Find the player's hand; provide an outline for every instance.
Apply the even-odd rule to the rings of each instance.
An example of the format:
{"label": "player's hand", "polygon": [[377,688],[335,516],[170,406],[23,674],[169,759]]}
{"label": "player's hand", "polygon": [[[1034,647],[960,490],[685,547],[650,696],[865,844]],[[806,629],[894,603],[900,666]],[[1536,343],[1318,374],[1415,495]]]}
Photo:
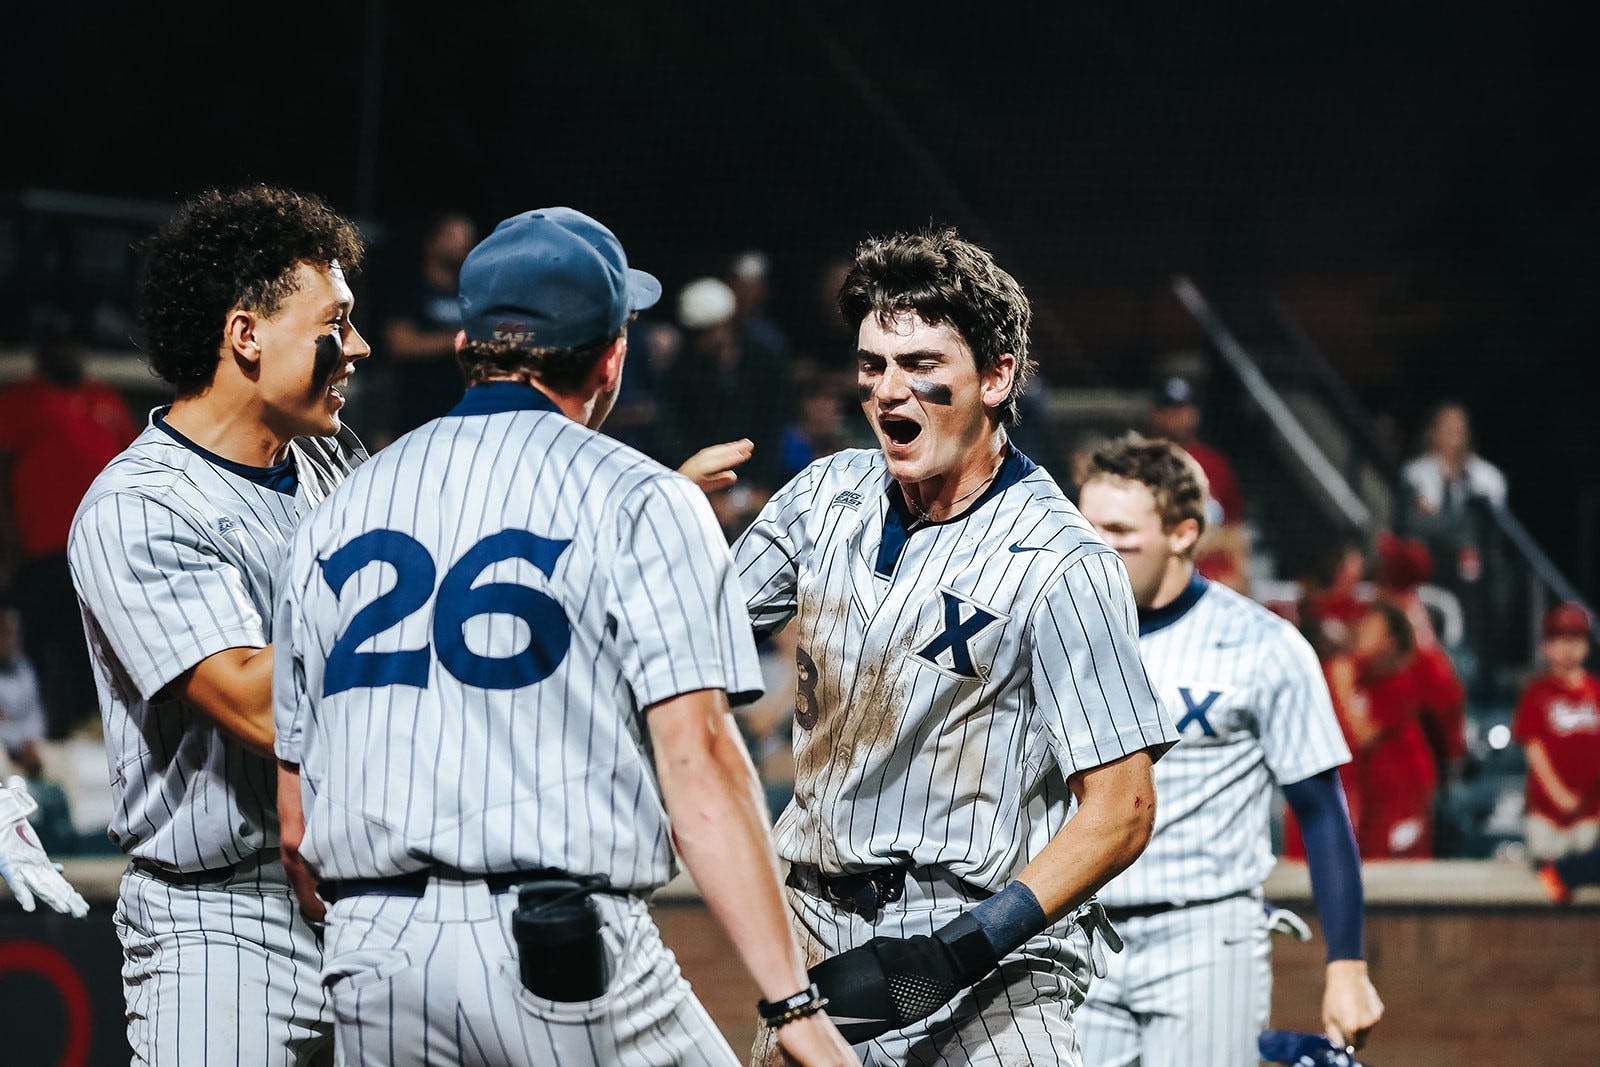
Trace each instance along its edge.
{"label": "player's hand", "polygon": [[932,934],[903,938],[876,936],[862,945],[824,960],[809,970],[809,976],[829,1001],[829,1011],[847,1041],[858,1044],[925,1019],[992,971],[999,963],[980,928],[967,912]]}
{"label": "player's hand", "polygon": [[777,1029],[776,1035],[784,1063],[801,1067],[847,1067],[861,1064],[859,1059],[825,1013],[817,1013],[789,1023]]}
{"label": "player's hand", "polygon": [[1370,1030],[1382,1018],[1384,1006],[1369,978],[1366,962],[1362,960],[1335,960],[1327,965],[1325,989],[1322,1008],[1322,1019],[1328,1039],[1338,1048],[1361,1048]]}
{"label": "player's hand", "polygon": [[34,911],[36,898],[59,912],[81,919],[88,913],[89,905],[61,874],[58,866],[51,862],[27,819],[38,808],[21,778],[13,775],[0,790],[0,876],[8,885],[25,911]]}
{"label": "player's hand", "polygon": [[747,438],[709,446],[694,453],[677,471],[692,481],[703,491],[707,493],[733,485],[737,480],[737,474],[733,470],[749,460],[753,453],[753,442]]}

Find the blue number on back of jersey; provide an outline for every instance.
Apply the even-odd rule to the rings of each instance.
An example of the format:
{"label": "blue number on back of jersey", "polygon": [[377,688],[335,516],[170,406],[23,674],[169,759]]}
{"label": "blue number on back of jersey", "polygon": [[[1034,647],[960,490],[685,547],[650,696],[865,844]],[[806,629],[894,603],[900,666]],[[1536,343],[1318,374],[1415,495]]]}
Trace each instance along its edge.
{"label": "blue number on back of jersey", "polygon": [[[544,680],[562,663],[570,645],[570,624],[559,603],[541,591],[513,582],[472,583],[491,565],[510,559],[526,559],[548,577],[571,540],[552,540],[523,530],[505,530],[476,542],[446,573],[439,585],[432,620],[433,642],[442,667],[464,684],[485,689],[516,689]],[[383,652],[358,652],[359,645],[398,624],[428,603],[438,568],[425,546],[407,534],[392,530],[373,530],[360,535],[322,561],[323,576],[337,597],[350,577],[372,562],[387,562],[396,570],[395,586],[356,613],[327,655],[323,684],[324,697],[355,688],[401,685],[427,686],[431,656],[427,647]],[[466,644],[464,630],[469,619],[486,614],[505,614],[524,620],[530,631],[528,647],[506,658],[475,654]]]}

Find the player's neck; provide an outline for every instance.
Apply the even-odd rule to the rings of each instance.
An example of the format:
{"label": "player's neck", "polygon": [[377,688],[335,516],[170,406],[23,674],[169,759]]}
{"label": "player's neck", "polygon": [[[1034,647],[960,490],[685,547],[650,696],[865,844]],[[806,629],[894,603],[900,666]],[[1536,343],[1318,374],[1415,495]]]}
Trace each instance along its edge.
{"label": "player's neck", "polygon": [[260,405],[247,398],[235,398],[227,395],[227,389],[214,385],[201,393],[177,399],[164,417],[167,424],[195,444],[232,462],[255,467],[269,467],[283,460],[289,439],[269,427],[263,419]]}
{"label": "player's neck", "polygon": [[1007,453],[1008,441],[1003,431],[996,431],[959,471],[944,476],[913,483],[900,482],[902,495],[909,509],[918,520],[925,522],[945,522],[970,506],[997,478]]}
{"label": "player's neck", "polygon": [[1583,681],[1585,673],[1584,667],[1581,663],[1575,666],[1563,668],[1559,667],[1550,667],[1550,676],[1562,686],[1569,689],[1578,687]]}
{"label": "player's neck", "polygon": [[1195,571],[1192,561],[1175,557],[1170,560],[1153,600],[1148,606],[1148,610],[1158,610],[1167,606],[1179,597],[1189,585],[1193,578]]}

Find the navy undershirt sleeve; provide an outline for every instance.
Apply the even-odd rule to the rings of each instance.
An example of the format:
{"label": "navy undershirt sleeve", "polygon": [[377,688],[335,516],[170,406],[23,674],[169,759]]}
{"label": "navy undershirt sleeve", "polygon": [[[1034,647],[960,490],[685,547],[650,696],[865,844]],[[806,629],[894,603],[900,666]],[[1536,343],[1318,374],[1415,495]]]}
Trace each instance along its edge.
{"label": "navy undershirt sleeve", "polygon": [[1364,899],[1359,857],[1338,772],[1330,769],[1301,781],[1282,786],[1282,790],[1299,823],[1307,857],[1313,892],[1327,945],[1327,960],[1364,959]]}

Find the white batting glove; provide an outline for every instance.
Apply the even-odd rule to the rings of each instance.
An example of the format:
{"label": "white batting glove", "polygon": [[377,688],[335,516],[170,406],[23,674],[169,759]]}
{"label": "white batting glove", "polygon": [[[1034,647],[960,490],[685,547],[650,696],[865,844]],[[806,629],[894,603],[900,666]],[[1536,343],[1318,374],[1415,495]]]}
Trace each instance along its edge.
{"label": "white batting glove", "polygon": [[0,878],[8,884],[24,911],[35,911],[35,897],[57,911],[80,919],[88,913],[89,905],[61,874],[59,865],[52,863],[27,819],[38,808],[21,777],[12,776],[0,789]]}

